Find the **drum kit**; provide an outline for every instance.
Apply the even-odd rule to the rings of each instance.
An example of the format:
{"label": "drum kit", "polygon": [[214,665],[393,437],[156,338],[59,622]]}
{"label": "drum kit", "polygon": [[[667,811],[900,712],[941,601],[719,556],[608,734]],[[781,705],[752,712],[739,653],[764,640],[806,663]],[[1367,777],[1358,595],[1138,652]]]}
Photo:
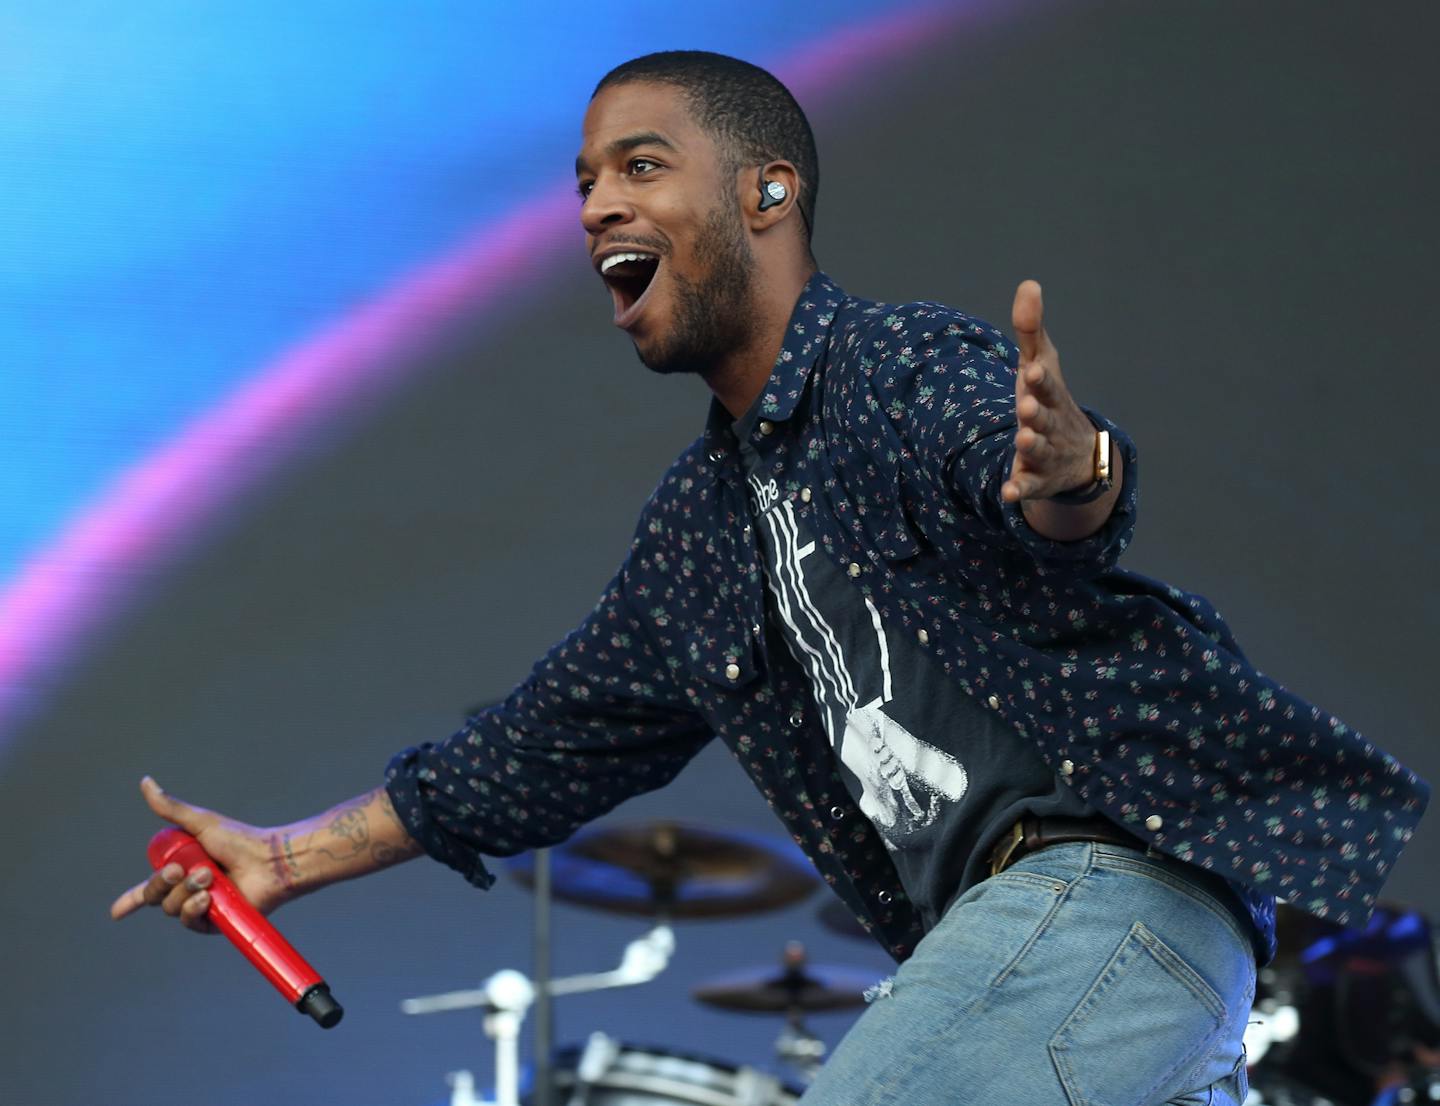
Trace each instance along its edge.
{"label": "drum kit", "polygon": [[[782,1023],[773,1050],[795,1078],[687,1052],[635,1047],[596,1031],[583,1046],[552,1049],[550,1003],[555,998],[647,983],[664,973],[676,948],[672,922],[732,918],[788,907],[806,898],[821,884],[798,849],[774,838],[666,821],[584,831],[566,844],[509,861],[509,874],[534,892],[536,960],[532,978],[511,969],[496,972],[478,988],[407,999],[401,1010],[417,1015],[479,1008],[496,1052],[494,1097],[480,1097],[471,1072],[452,1073],[449,1106],[791,1106],[819,1069],[826,1047],[804,1024],[810,1014],[860,1008],[874,989],[875,973],[809,963],[800,942],[786,943],[777,963],[714,976],[692,988],[692,999],[714,1009],[775,1017]],[[1364,931],[1341,930],[1285,905],[1279,910],[1279,954],[1262,972],[1245,1043],[1252,1087],[1245,1106],[1397,1106],[1440,1099],[1440,940],[1422,914],[1397,905],[1382,905]],[[645,919],[650,927],[626,946],[616,968],[555,978],[549,969],[550,909],[553,898],[609,914]],[[870,939],[840,902],[832,900],[818,911],[818,921],[837,934]],[[535,1065],[523,1094],[518,1043],[526,1017],[533,1015]]]}
{"label": "drum kit", "polygon": [[[757,1067],[730,1064],[707,1056],[630,1046],[596,1031],[582,1047],[552,1049],[550,1003],[555,998],[649,983],[665,971],[676,946],[672,922],[731,918],[784,908],[802,901],[822,884],[795,847],[775,838],[670,821],[653,822],[583,831],[564,845],[524,855],[507,863],[509,874],[534,892],[536,960],[532,977],[511,969],[496,972],[477,988],[406,999],[401,1010],[414,1016],[478,1008],[496,1053],[494,1097],[480,1097],[472,1072],[452,1073],[448,1106],[784,1106],[794,1103],[820,1066],[826,1046],[804,1024],[807,1015],[862,1007],[876,974],[809,963],[803,944],[789,941],[775,964],[707,978],[692,990],[694,1000],[713,1009],[775,1017],[781,1021],[774,1053],[796,1076],[785,1080]],[[554,899],[607,913],[645,919],[650,927],[626,946],[615,969],[554,978],[549,967],[550,909]],[[821,924],[844,935],[870,939],[839,902],[820,910]],[[522,1089],[518,1042],[527,1016],[533,1015],[535,1062],[528,1088]]]}
{"label": "drum kit", "polygon": [[1398,903],[1381,903],[1363,929],[1344,929],[1282,904],[1277,915],[1278,955],[1259,972],[1256,1002],[1246,1036],[1251,1091],[1244,1106],[1389,1106],[1440,1101],[1440,941],[1428,920],[1418,911]]}

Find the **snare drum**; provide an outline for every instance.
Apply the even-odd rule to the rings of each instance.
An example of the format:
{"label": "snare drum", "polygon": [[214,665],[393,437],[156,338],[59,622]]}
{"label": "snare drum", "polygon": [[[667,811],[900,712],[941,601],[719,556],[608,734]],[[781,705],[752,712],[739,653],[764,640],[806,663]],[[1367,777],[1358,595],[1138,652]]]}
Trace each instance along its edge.
{"label": "snare drum", "polygon": [[559,1050],[553,1072],[555,1106],[791,1106],[799,1100],[800,1091],[769,1074],[747,1066],[736,1066],[713,1058],[621,1043],[601,1033],[593,1034],[583,1049],[571,1048]]}

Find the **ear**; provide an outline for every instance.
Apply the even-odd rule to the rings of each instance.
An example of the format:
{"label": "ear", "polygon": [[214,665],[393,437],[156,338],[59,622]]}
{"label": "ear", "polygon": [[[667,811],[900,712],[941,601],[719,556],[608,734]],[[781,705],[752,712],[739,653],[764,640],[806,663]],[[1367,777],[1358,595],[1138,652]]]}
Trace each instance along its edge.
{"label": "ear", "polygon": [[[766,230],[793,216],[798,222],[800,213],[795,210],[801,187],[799,176],[793,164],[783,160],[775,160],[758,168],[741,169],[738,180],[744,216],[752,231],[758,232]],[[781,201],[760,211],[760,206],[766,197],[762,191],[767,181],[784,187],[785,195]]]}

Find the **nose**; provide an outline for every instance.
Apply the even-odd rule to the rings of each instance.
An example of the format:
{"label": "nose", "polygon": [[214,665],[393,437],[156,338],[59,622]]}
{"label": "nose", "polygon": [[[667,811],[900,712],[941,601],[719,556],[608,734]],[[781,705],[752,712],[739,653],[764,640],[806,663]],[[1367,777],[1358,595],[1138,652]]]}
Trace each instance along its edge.
{"label": "nose", "polygon": [[602,174],[593,184],[581,210],[582,223],[587,234],[594,238],[605,230],[630,222],[634,217],[634,209],[623,194],[623,190],[615,185],[606,174]]}

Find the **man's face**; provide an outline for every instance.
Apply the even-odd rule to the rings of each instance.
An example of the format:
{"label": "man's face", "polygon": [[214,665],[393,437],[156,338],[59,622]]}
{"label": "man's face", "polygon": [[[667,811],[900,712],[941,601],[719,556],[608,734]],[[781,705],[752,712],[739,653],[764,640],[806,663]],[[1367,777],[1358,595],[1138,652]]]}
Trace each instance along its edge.
{"label": "man's face", "polygon": [[643,364],[658,372],[707,372],[748,340],[751,325],[750,296],[754,261],[736,197],[736,181],[714,139],[692,119],[680,88],[660,83],[631,82],[607,88],[593,99],[586,114],[576,178],[584,202],[582,217],[591,259],[612,293],[616,324],[630,334]]}

